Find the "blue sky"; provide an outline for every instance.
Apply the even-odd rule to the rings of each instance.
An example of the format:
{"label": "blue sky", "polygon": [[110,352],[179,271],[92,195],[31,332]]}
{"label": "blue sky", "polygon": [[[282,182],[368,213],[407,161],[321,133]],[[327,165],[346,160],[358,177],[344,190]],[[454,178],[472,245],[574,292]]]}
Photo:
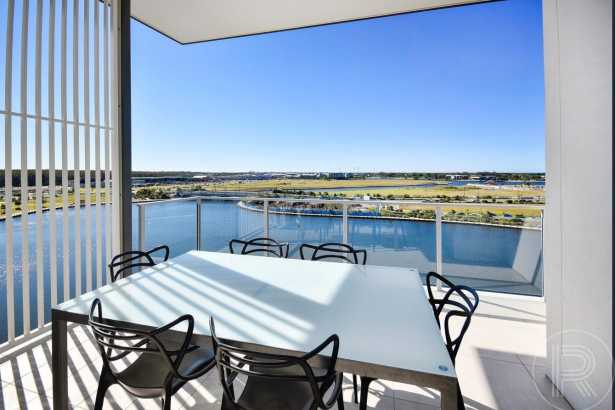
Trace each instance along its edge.
{"label": "blue sky", "polygon": [[[132,61],[133,109],[133,170],[260,171],[544,171],[544,96],[541,1],[534,0],[508,0],[499,2],[403,15],[399,16],[183,46],[138,23],[133,21]],[[29,30],[28,111],[34,113],[34,31]],[[19,110],[19,48],[16,44],[13,57],[13,109]],[[68,53],[68,117],[72,120],[72,56]],[[14,117],[13,166],[19,166],[18,117]],[[0,61],[0,88],[4,89],[4,57]],[[16,1],[15,22],[21,22],[21,1]],[[30,5],[30,27],[35,27],[35,4]],[[6,10],[0,7],[0,28],[5,26]],[[59,43],[60,13],[56,12],[56,38]],[[29,144],[29,166],[33,167],[33,145]],[[0,30],[0,44],[6,44],[5,30]],[[29,142],[33,135],[33,121],[29,121]],[[59,88],[59,56],[55,82]],[[72,133],[69,129],[69,153],[72,149]],[[83,71],[79,69],[79,85],[83,84]],[[47,62],[44,58],[42,72],[47,74]],[[56,96],[56,110],[60,107],[59,91]],[[44,83],[42,101],[48,101]],[[47,103],[43,104],[43,115],[47,115]],[[83,120],[83,104],[78,115]],[[43,144],[47,137],[43,126]]]}
{"label": "blue sky", "polygon": [[133,23],[133,169],[229,171],[455,171],[459,170],[544,171],[544,94],[541,2],[533,0],[509,0],[502,2],[425,12],[300,30],[182,46],[138,23]]}

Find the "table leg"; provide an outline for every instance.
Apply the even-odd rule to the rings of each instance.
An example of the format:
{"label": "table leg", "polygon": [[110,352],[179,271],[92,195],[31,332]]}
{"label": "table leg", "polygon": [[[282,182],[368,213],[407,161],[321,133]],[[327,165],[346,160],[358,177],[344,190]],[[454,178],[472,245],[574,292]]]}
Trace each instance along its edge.
{"label": "table leg", "polygon": [[441,410],[464,410],[462,402],[460,403],[459,399],[460,391],[459,384],[455,382],[456,383],[452,384],[445,389],[441,390]]}
{"label": "table leg", "polygon": [[53,393],[53,410],[68,410],[68,373],[67,369],[68,365],[67,346],[67,321],[57,319],[52,313],[52,371]]}
{"label": "table leg", "polygon": [[361,381],[361,385],[359,405],[359,409],[362,410],[366,410],[367,408],[367,402],[369,390],[369,385],[372,381],[376,380],[375,379],[363,376],[361,376],[360,381]]}

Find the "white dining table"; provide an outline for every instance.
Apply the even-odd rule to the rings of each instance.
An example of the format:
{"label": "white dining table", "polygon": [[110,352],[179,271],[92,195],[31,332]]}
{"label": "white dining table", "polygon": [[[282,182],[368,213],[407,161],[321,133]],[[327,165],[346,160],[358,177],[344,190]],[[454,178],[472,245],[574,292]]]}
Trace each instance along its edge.
{"label": "white dining table", "polygon": [[191,251],[53,307],[52,312],[52,344],[53,401],[55,410],[68,409],[67,354],[67,326],[69,322],[86,324],[92,301],[97,298],[102,302],[103,314],[106,319],[147,329],[157,328],[185,314],[191,314],[195,318],[194,343],[210,344],[209,316],[215,317],[217,334],[222,338],[242,346],[264,352],[299,355],[310,351],[333,333],[341,338],[337,370],[370,378],[389,380],[438,389],[441,393],[441,408],[447,410],[457,409],[457,376],[426,297],[419,274],[416,269],[302,260],[197,251]]}

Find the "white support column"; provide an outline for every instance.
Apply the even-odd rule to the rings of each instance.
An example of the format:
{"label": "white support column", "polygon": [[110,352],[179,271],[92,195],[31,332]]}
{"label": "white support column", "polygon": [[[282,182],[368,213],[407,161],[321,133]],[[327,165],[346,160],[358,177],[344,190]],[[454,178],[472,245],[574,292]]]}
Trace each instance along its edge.
{"label": "white support column", "polygon": [[[13,208],[12,159],[12,115],[5,115],[4,121],[5,129],[5,166],[4,170],[5,186],[5,196],[6,258],[7,282],[6,280],[7,300],[7,309],[6,313],[8,336],[9,343],[14,341],[15,333],[14,292],[13,230]],[[12,88],[13,44],[14,12],[14,0],[7,0],[8,4],[7,17],[5,58],[5,96],[4,94],[5,107],[7,111],[12,110]]]}
{"label": "white support column", "polygon": [[90,117],[90,31],[89,0],[84,0],[83,5],[83,92],[84,140],[84,166],[85,170],[84,179],[84,199],[85,221],[85,252],[86,274],[86,291],[92,290],[92,280],[93,276],[92,261],[92,232],[91,209],[91,140]]}
{"label": "white support column", "polygon": [[110,72],[109,68],[110,60],[110,53],[109,46],[111,33],[110,18],[110,5],[109,0],[105,0],[104,7],[103,29],[104,35],[103,43],[104,51],[104,56],[103,60],[104,66],[104,88],[104,95],[103,99],[104,113],[104,149],[105,155],[104,168],[105,166],[104,175],[105,181],[104,185],[105,189],[105,252],[106,260],[110,262],[112,255],[112,205],[111,182],[111,143],[112,133],[109,127],[111,126],[110,115]]}
{"label": "white support column", "polygon": [[[49,212],[49,257],[51,302],[51,306],[56,305],[58,289],[57,282],[57,231],[56,226],[57,222],[56,217],[56,172],[55,157],[56,153],[55,146],[55,120],[49,120],[48,125],[49,171],[48,176]],[[50,119],[55,119],[55,17],[56,13],[55,0],[49,0],[49,4],[48,60],[48,115]]]}
{"label": "white support column", "polygon": [[41,68],[42,64],[42,35],[43,5],[42,0],[37,0],[36,17],[35,56],[35,113],[36,117],[35,122],[35,199],[36,221],[36,284],[37,306],[37,328],[42,328],[44,321],[44,309],[43,246],[43,226],[42,203],[42,123],[41,119],[42,109],[42,72]]}
{"label": "white support column", "polygon": [[[547,373],[574,409],[610,409],[613,401],[613,228],[613,1],[543,0],[542,7],[544,41],[546,154],[546,196],[544,228],[544,270],[546,310],[547,361]],[[582,360],[575,359],[570,352],[573,346],[577,352],[587,351],[583,356],[586,368],[579,367]],[[587,370],[582,376],[572,379],[571,374],[578,375]]]}
{"label": "white support column", "polygon": [[67,26],[68,22],[67,11],[67,4],[68,0],[62,0],[61,37],[61,81],[60,90],[61,99],[61,136],[62,140],[61,145],[62,179],[62,226],[63,236],[62,240],[63,258],[63,301],[68,300],[70,296],[70,273],[69,269],[70,255],[69,230],[69,221],[68,212],[69,208],[68,191],[69,180],[68,175],[68,139],[67,118],[68,114],[67,101]]}
{"label": "white support column", "polygon": [[78,50],[79,42],[78,28],[79,24],[79,6],[80,0],[74,0],[73,5],[73,68],[73,133],[73,145],[74,167],[73,178],[74,200],[74,239],[75,295],[80,295],[82,291],[81,276],[82,276],[81,265],[81,231],[80,216],[81,212],[80,208],[81,204],[80,181],[80,140],[79,117],[79,54]]}
{"label": "white support column", "polygon": [[27,86],[27,74],[28,70],[27,66],[28,56],[28,32],[29,0],[23,0],[21,40],[21,74],[20,105],[21,121],[20,136],[21,140],[20,151],[21,155],[20,159],[21,175],[21,213],[20,222],[22,230],[22,289],[23,323],[24,335],[30,334],[30,301],[29,284],[30,280],[29,267],[28,199],[28,137],[27,100],[28,91]]}
{"label": "white support column", "polygon": [[111,60],[110,64],[111,72],[111,96],[112,140],[111,144],[112,176],[112,239],[113,254],[119,254],[122,250],[123,245],[122,240],[123,219],[122,214],[123,189],[122,172],[122,150],[121,146],[122,142],[121,132],[119,128],[120,122],[119,112],[121,108],[120,105],[119,94],[120,80],[118,71],[121,64],[119,55],[121,31],[120,22],[120,9],[122,0],[113,0],[111,3],[111,42],[110,52]]}
{"label": "white support column", "polygon": [[96,282],[96,288],[102,286],[103,265],[102,256],[102,226],[101,205],[102,200],[101,189],[101,139],[100,102],[100,33],[99,35],[100,25],[99,23],[100,17],[99,11],[101,7],[98,0],[92,0],[94,9],[94,114],[95,136],[95,219],[96,245],[96,262],[95,266]]}
{"label": "white support column", "polygon": [[130,99],[131,95],[130,68],[130,0],[113,0],[112,5],[112,18],[113,32],[112,50],[113,60],[111,65],[113,78],[112,89],[113,128],[114,132],[112,157],[113,161],[112,171],[113,175],[113,215],[114,253],[129,250],[132,246],[132,204],[131,181],[131,110]]}

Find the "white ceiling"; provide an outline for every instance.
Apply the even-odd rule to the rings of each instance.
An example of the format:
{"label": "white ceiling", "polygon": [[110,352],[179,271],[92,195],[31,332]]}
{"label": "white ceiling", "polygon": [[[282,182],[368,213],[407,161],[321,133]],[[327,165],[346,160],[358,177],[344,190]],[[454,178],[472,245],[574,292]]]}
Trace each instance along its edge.
{"label": "white ceiling", "polygon": [[474,3],[487,0],[131,0],[132,16],[143,23],[181,43],[190,43],[304,27],[394,14]]}

